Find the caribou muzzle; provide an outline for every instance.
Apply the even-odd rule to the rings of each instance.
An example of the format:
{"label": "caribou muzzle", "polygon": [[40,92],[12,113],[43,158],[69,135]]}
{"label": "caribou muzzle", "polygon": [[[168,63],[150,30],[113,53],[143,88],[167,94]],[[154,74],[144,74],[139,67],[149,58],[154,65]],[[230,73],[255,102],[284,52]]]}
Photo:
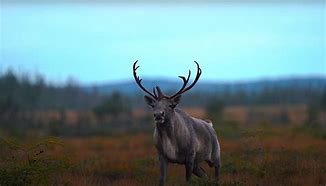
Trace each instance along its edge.
{"label": "caribou muzzle", "polygon": [[163,124],[165,121],[165,113],[162,111],[158,112],[154,112],[154,119],[157,125],[158,124]]}

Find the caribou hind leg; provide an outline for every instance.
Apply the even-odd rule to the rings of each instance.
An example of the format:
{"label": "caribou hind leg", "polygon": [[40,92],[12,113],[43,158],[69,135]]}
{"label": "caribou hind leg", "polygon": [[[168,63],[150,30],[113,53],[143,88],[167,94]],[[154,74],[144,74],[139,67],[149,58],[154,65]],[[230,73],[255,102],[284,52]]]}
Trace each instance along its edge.
{"label": "caribou hind leg", "polygon": [[214,163],[210,160],[206,160],[206,163],[210,166],[208,167],[213,167],[214,165]]}
{"label": "caribou hind leg", "polygon": [[217,183],[219,182],[220,172],[220,160],[218,159],[214,160],[216,161],[206,160],[206,161],[209,166],[210,167],[214,167],[215,169],[215,179]]}
{"label": "caribou hind leg", "polygon": [[217,183],[219,182],[220,172],[220,162],[219,162],[214,165],[215,171],[215,179]]}
{"label": "caribou hind leg", "polygon": [[207,175],[204,169],[197,164],[195,164],[193,170],[193,174],[194,174],[198,177],[202,178],[203,177],[207,177]]}

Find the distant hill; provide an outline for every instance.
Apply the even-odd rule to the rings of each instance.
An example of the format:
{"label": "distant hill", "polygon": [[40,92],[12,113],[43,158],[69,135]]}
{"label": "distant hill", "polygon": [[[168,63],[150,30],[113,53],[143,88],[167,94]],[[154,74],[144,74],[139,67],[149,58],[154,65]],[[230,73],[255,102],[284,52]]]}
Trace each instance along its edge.
{"label": "distant hill", "polygon": [[[211,82],[199,81],[195,87],[191,91],[192,94],[218,94],[233,93],[242,92],[248,94],[258,93],[267,90],[287,89],[308,90],[312,90],[321,91],[326,90],[326,77],[308,77],[304,78],[298,77],[292,78],[270,79],[265,79],[253,81],[237,82]],[[89,86],[83,87],[83,90],[90,93],[95,91],[101,95],[105,95],[110,94],[114,92],[119,92],[127,96],[131,96],[138,95],[143,93],[133,80],[117,83],[111,83],[94,86]],[[180,79],[179,81],[164,79],[143,79],[144,86],[150,90],[158,84],[165,93],[173,93],[179,89],[183,83]]]}
{"label": "distant hill", "polygon": [[[20,111],[51,110],[59,109],[88,110],[92,109],[96,106],[103,103],[112,98],[112,93],[119,92],[133,108],[145,106],[141,97],[145,94],[133,80],[117,83],[104,84],[95,86],[80,86],[70,83],[64,86],[56,86],[49,84],[40,77],[37,81],[33,81],[27,76],[21,76],[10,71],[0,74],[0,113],[16,113]],[[197,107],[204,107],[210,103],[215,102],[222,102],[226,105],[241,105],[245,106],[266,105],[284,105],[305,104],[314,107],[326,108],[326,77],[311,77],[302,78],[299,77],[295,78],[269,79],[255,81],[231,82],[209,82],[200,80],[192,90],[184,94],[182,100],[182,106]],[[150,91],[158,84],[167,95],[171,95],[177,91],[183,85],[181,80],[150,79],[144,78],[145,85]]]}
{"label": "distant hill", "polygon": [[[143,107],[144,103],[141,97],[145,94],[133,80],[117,83],[112,83],[93,86],[80,86],[72,84],[68,84],[64,86],[55,86],[47,83],[40,77],[37,81],[33,81],[27,76],[21,76],[10,71],[0,74],[0,113],[15,113],[19,111],[50,110],[58,109],[89,110],[100,104],[104,103],[111,98],[112,93],[119,92],[133,108],[139,107]],[[182,100],[182,106],[197,107],[205,107],[208,103],[217,102],[222,102],[226,105],[241,105],[245,106],[266,105],[284,105],[305,104],[315,107],[326,108],[326,77],[309,77],[303,78],[298,77],[294,78],[269,79],[253,81],[233,82],[209,82],[200,80],[192,90],[184,94]],[[144,78],[145,87],[151,90],[158,84],[167,95],[171,95],[177,91],[183,85],[181,80],[150,79]]]}

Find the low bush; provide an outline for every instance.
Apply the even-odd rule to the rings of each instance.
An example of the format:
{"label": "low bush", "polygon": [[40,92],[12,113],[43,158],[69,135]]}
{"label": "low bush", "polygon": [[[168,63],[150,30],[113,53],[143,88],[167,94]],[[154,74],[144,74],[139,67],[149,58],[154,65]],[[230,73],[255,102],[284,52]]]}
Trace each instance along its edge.
{"label": "low bush", "polygon": [[67,184],[67,182],[62,181],[62,175],[69,169],[70,165],[69,159],[63,156],[58,157],[48,152],[53,148],[64,145],[61,142],[54,138],[50,138],[34,143],[23,143],[13,140],[0,138],[0,185],[50,185]]}

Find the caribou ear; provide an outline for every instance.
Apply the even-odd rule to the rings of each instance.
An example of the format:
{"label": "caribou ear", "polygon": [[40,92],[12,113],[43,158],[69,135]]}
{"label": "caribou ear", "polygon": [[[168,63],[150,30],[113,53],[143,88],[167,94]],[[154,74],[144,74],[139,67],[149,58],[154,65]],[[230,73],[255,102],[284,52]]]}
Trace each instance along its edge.
{"label": "caribou ear", "polygon": [[179,104],[181,97],[181,95],[178,95],[171,100],[172,101],[172,105],[173,109],[177,104]]}
{"label": "caribou ear", "polygon": [[149,105],[149,106],[154,107],[155,100],[151,97],[146,95],[144,97],[145,102]]}

